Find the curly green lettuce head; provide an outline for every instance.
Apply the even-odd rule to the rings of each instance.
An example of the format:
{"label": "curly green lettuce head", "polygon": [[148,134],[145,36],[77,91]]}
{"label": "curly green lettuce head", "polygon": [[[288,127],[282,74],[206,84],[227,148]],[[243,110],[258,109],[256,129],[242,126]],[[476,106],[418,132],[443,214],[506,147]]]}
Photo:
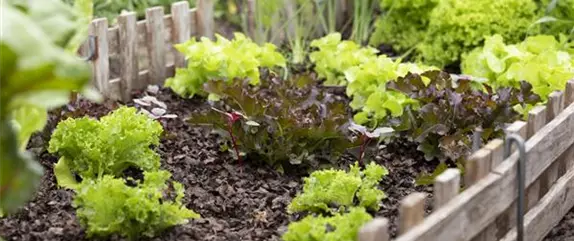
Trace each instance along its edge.
{"label": "curly green lettuce head", "polygon": [[424,38],[430,19],[430,13],[434,7],[438,4],[439,0],[382,0],[380,6],[386,13],[378,18],[375,24],[375,31],[371,37],[370,44],[376,46],[384,43],[389,44],[396,50],[403,51],[414,46]]}
{"label": "curly green lettuce head", "polygon": [[424,41],[417,48],[420,56],[426,63],[441,67],[457,62],[462,54],[469,51],[483,43],[485,36],[499,34],[510,43],[518,42],[525,37],[529,27],[537,17],[537,7],[534,1],[530,0],[484,0],[480,1],[472,0],[441,0],[431,13],[429,26]]}

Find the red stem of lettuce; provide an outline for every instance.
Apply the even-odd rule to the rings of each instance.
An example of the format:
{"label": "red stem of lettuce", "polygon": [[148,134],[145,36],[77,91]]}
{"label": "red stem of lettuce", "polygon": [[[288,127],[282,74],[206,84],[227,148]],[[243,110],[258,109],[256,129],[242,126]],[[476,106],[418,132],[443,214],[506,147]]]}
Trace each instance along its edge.
{"label": "red stem of lettuce", "polygon": [[363,163],[363,158],[366,146],[368,143],[370,139],[369,137],[364,134],[362,134],[361,137],[362,145],[361,143],[359,158],[359,165],[364,166]]}
{"label": "red stem of lettuce", "polygon": [[233,134],[233,128],[232,128],[235,121],[232,117],[229,117],[228,120],[228,131],[230,135],[235,152],[240,166],[242,165],[242,159],[239,152],[237,143],[234,135]]}

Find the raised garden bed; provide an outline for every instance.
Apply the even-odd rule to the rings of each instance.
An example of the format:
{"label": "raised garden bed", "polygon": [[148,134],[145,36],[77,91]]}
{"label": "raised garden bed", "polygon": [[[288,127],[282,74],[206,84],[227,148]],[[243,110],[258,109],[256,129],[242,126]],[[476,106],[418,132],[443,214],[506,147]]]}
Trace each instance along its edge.
{"label": "raised garden bed", "polygon": [[[183,100],[165,88],[156,95],[159,100],[165,102],[170,112],[181,118],[161,120],[165,131],[158,149],[161,156],[161,166],[173,174],[173,179],[184,184],[186,195],[183,202],[185,206],[201,214],[203,218],[167,231],[155,240],[280,240],[280,236],[285,230],[289,221],[298,217],[286,214],[286,207],[297,192],[301,191],[302,178],[309,174],[296,169],[288,170],[283,174],[256,160],[247,160],[242,167],[229,154],[219,151],[220,139],[186,123],[183,119],[193,112],[209,109],[202,100]],[[75,211],[71,204],[74,195],[72,191],[57,188],[55,178],[52,171],[57,158],[46,151],[48,141],[52,131],[58,122],[67,117],[80,117],[84,115],[95,117],[104,116],[117,107],[117,103],[95,104],[85,101],[79,101],[50,114],[50,121],[44,132],[34,136],[28,146],[40,156],[41,163],[47,170],[37,194],[31,202],[18,214],[0,220],[0,235],[7,240],[36,240],[40,239],[59,240],[80,240],[86,237],[75,216]],[[385,166],[390,174],[383,179],[381,186],[388,196],[383,202],[378,215],[396,219],[400,199],[415,191],[431,194],[429,187],[415,187],[414,180],[421,172],[431,172],[438,163],[425,161],[423,157],[412,144],[398,142],[381,148],[376,157],[376,162]],[[348,156],[342,159],[338,167],[346,170],[353,160]],[[394,224],[390,229],[397,230]],[[426,208],[430,211],[430,202]],[[135,105],[131,101],[128,106]]]}
{"label": "raised garden bed", "polygon": [[[7,240],[83,240],[98,232],[112,240],[124,240],[119,234],[133,238],[143,233],[151,240],[282,240],[309,240],[309,233],[323,237],[335,234],[360,241],[469,240],[516,240],[517,173],[518,153],[504,154],[505,135],[513,134],[525,140],[526,164],[525,236],[536,240],[566,238],[569,214],[559,225],[559,221],[574,205],[570,184],[574,178],[574,79],[566,83],[570,62],[553,65],[571,56],[566,40],[547,35],[530,37],[517,44],[505,43],[507,36],[495,35],[485,38],[484,45],[468,46],[433,56],[430,43],[418,50],[442,67],[429,66],[382,53],[398,53],[381,44],[376,48],[365,47],[366,39],[353,33],[332,33],[311,42],[299,62],[283,54],[295,54],[294,48],[282,49],[260,40],[278,34],[280,43],[295,30],[289,27],[286,33],[273,33],[280,22],[272,22],[268,34],[257,21],[260,1],[247,0],[247,36],[235,33],[233,41],[214,36],[217,31],[230,38],[228,25],[216,26],[212,0],[197,0],[197,8],[190,9],[187,2],[174,3],[168,16],[160,6],[148,9],[140,22],[134,12],[119,15],[117,25],[109,26],[106,18],[92,20],[89,31],[96,45],[83,44],[78,52],[84,55],[92,50],[92,82],[106,100],[99,105],[74,95],[66,106],[49,111],[45,128],[19,144],[36,156],[44,170],[39,187],[30,201],[16,211],[13,202],[9,214],[0,219],[0,236]],[[336,0],[331,7],[342,17],[354,12],[381,10],[349,9],[349,1]],[[450,56],[464,52],[463,63],[450,74],[439,69],[453,70]],[[15,101],[15,107],[23,109],[14,123],[24,122],[29,107]],[[61,88],[67,94],[83,86],[47,85],[41,88]],[[0,194],[13,189],[16,182],[1,180]],[[286,0],[285,15],[294,15],[296,2]],[[17,99],[20,88],[8,88],[7,100]],[[12,179],[21,178],[22,166],[9,173]],[[172,183],[163,187],[162,175],[170,173]],[[119,215],[108,212],[106,194]],[[521,9],[534,17],[534,3]],[[14,139],[11,127],[2,138]],[[12,161],[21,153],[10,149]],[[341,19],[334,18],[333,27],[342,25]],[[419,11],[398,6],[396,11]],[[111,219],[128,216],[130,222]],[[3,128],[8,117],[0,115]],[[473,74],[497,78],[474,78]],[[442,4],[437,12],[449,10]],[[531,81],[529,76],[546,76]],[[52,77],[63,73],[53,70]],[[341,230],[336,225],[347,222]],[[305,231],[308,225],[318,225]]]}

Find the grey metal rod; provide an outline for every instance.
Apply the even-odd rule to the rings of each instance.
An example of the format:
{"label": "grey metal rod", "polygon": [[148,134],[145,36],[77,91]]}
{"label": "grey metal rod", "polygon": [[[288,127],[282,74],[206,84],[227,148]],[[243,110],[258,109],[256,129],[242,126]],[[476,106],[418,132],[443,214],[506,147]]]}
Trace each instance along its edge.
{"label": "grey metal rod", "polygon": [[517,241],[523,241],[524,229],[524,222],[525,190],[525,165],[527,157],[525,150],[525,144],[524,139],[520,136],[516,134],[510,134],[506,136],[504,153],[505,158],[510,157],[511,146],[513,142],[517,145],[519,153],[519,159],[517,167],[518,183],[518,192],[517,215],[517,222],[516,226],[517,234]]}

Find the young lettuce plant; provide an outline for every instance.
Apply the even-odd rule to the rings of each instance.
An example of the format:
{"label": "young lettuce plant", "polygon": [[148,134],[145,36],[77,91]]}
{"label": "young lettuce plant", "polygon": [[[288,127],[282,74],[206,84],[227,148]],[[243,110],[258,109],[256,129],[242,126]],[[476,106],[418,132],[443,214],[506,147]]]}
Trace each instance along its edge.
{"label": "young lettuce plant", "polygon": [[308,216],[299,221],[288,224],[288,231],[282,235],[282,240],[287,241],[306,241],[327,240],[350,241],[354,241],[358,239],[358,233],[361,227],[372,219],[372,217],[363,207],[351,207],[348,212],[341,214],[336,214],[332,216]]}
{"label": "young lettuce plant", "polygon": [[[421,74],[409,74],[387,84],[387,89],[399,92],[418,102],[419,108],[414,110],[408,107],[404,110],[407,114],[388,120],[392,127],[398,132],[419,144],[418,149],[424,153],[427,159],[437,158],[442,161],[448,158],[456,162],[461,161],[471,153],[471,138],[474,130],[479,127],[483,130],[482,135],[482,142],[502,136],[505,125],[521,118],[519,113],[512,108],[517,105],[533,104],[540,101],[539,96],[532,92],[532,86],[526,82],[522,82],[519,89],[507,87],[494,90],[486,84],[476,83],[466,79],[459,79],[456,84],[448,73],[439,71],[428,71]],[[422,77],[426,77],[427,83]]]}
{"label": "young lettuce plant", "polygon": [[368,62],[350,68],[345,71],[345,77],[349,83],[346,89],[347,96],[352,98],[350,105],[357,112],[354,117],[355,122],[362,125],[367,124],[374,126],[378,126],[389,118],[403,116],[405,107],[410,106],[415,109],[418,108],[418,102],[399,92],[387,90],[386,86],[388,82],[411,73],[421,73],[428,70],[436,69],[434,67],[409,63],[401,63],[400,60],[392,60],[386,56],[381,55]]}
{"label": "young lettuce plant", "polygon": [[[565,89],[566,82],[574,77],[574,57],[570,54],[574,53],[574,47],[570,47],[566,38],[559,42],[553,36],[547,35],[532,36],[520,43],[512,45],[505,45],[502,35],[495,35],[487,37],[483,47],[478,48],[463,57],[463,61],[461,65],[463,73],[472,76],[486,78],[488,83],[495,88],[510,87],[519,88],[523,79],[532,85],[532,91],[542,98],[542,103],[546,101],[548,96],[552,91]],[[518,105],[517,110],[526,115],[532,104],[524,108]]]}
{"label": "young lettuce plant", "polygon": [[379,210],[379,204],[382,199],[386,197],[385,193],[377,188],[378,184],[384,176],[388,174],[388,170],[384,167],[371,162],[362,171],[357,162],[351,166],[348,172],[333,169],[316,171],[304,180],[303,192],[298,194],[292,201],[288,207],[288,212],[292,213],[305,211],[309,211],[313,213],[323,213],[334,214],[339,213],[351,207],[358,206],[375,211]]}
{"label": "young lettuce plant", "polygon": [[205,84],[205,91],[221,97],[221,101],[214,103],[214,110],[192,116],[189,120],[191,124],[210,126],[223,136],[232,140],[235,151],[235,155],[244,153],[254,160],[258,159],[263,160],[276,167],[281,167],[285,164],[297,165],[301,164],[315,166],[320,161],[335,161],[346,149],[357,145],[348,134],[349,117],[345,104],[334,95],[318,87],[306,76],[297,76],[292,79],[282,81],[275,78],[260,89],[249,88],[247,81],[236,79],[231,84],[221,81],[211,81]]}
{"label": "young lettuce plant", "polygon": [[[219,80],[231,83],[237,78],[242,79],[248,79],[251,85],[260,85],[260,68],[286,67],[286,60],[280,53],[276,51],[276,46],[268,43],[261,46],[254,43],[244,35],[236,32],[233,40],[228,40],[217,34],[216,41],[214,42],[207,38],[202,38],[199,43],[194,38],[184,43],[175,45],[176,49],[185,55],[188,62],[187,68],[177,68],[175,76],[166,80],[165,86],[171,88],[174,92],[183,97],[190,98],[196,95],[204,96],[208,94],[203,89],[203,84],[211,80]],[[210,99],[217,99],[217,96],[209,95]]]}
{"label": "young lettuce plant", "polygon": [[[88,237],[106,237],[114,234],[118,234],[131,240],[137,240],[141,237],[151,237],[172,226],[187,223],[189,218],[200,218],[200,215],[186,208],[182,203],[184,195],[183,185],[176,182],[166,183],[171,175],[166,171],[156,171],[152,172],[144,172],[144,180],[134,187],[128,186],[124,180],[107,175],[95,180],[88,179],[79,184],[73,204],[77,210],[76,214],[80,222],[86,229]],[[166,198],[174,195],[174,199]]]}
{"label": "young lettuce plant", "polygon": [[120,176],[123,171],[129,167],[135,167],[145,171],[157,170],[160,166],[159,155],[149,147],[159,145],[159,137],[163,130],[160,124],[142,113],[137,113],[137,109],[130,107],[121,107],[110,114],[97,120],[86,117],[75,119],[68,119],[59,123],[52,135],[49,145],[48,152],[60,154],[60,159],[54,167],[54,171],[59,185],[65,187],[73,189],[77,183],[72,174],[77,174],[83,179],[89,179],[100,178],[104,175]]}
{"label": "young lettuce plant", "polygon": [[322,38],[311,41],[311,46],[319,49],[311,53],[310,54],[310,59],[315,65],[315,70],[320,78],[325,79],[324,85],[331,86],[343,86],[347,84],[347,81],[345,77],[345,71],[349,68],[373,61],[376,57],[378,50],[368,47],[363,48],[358,44],[352,41],[342,41],[342,37],[340,33],[332,33]]}

